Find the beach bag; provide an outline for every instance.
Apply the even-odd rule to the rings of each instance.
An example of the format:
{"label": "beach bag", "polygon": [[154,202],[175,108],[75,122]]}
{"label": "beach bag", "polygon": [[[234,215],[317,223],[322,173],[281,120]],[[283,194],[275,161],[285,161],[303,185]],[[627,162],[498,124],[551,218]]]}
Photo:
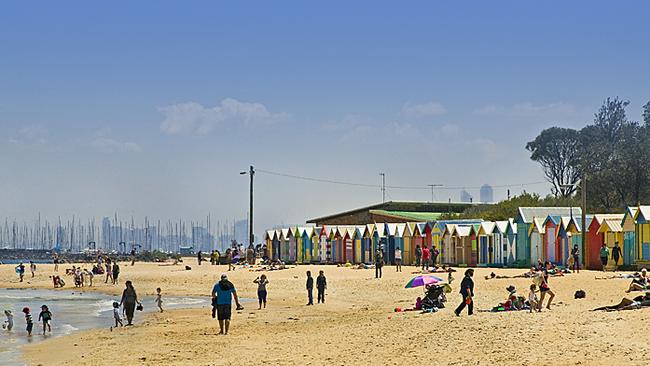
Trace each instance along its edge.
{"label": "beach bag", "polygon": [[579,290],[575,292],[574,297],[576,299],[584,299],[586,296],[586,294],[584,290]]}
{"label": "beach bag", "polygon": [[138,304],[136,307],[136,310],[139,311],[143,311],[143,306],[142,304]]}

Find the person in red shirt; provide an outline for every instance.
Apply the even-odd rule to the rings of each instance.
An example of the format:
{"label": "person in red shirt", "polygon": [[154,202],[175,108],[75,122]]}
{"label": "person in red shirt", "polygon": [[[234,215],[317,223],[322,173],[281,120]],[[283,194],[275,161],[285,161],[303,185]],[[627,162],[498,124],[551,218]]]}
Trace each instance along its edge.
{"label": "person in red shirt", "polygon": [[427,246],[425,245],[424,244],[422,251],[422,270],[425,270],[426,268],[427,272],[429,268],[430,252]]}

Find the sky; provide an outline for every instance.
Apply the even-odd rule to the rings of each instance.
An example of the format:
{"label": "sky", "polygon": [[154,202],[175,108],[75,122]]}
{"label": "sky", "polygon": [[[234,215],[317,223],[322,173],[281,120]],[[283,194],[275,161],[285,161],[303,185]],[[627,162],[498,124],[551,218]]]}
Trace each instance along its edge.
{"label": "sky", "polygon": [[[238,173],[255,165],[255,224],[258,235],[274,225],[304,223],[307,219],[382,201],[379,172],[386,173],[387,200],[431,200],[427,184],[443,184],[433,192],[437,201],[459,200],[459,187],[464,187],[477,198],[481,184],[494,184],[496,200],[524,190],[548,194],[541,167],[531,161],[525,147],[542,129],[556,125],[579,128],[593,121],[593,115],[608,95],[629,99],[628,116],[638,121],[642,105],[650,99],[650,52],[647,25],[648,3],[639,1],[450,2],[248,1],[90,1],[40,2],[3,1],[0,16],[0,216],[28,220],[41,213],[44,217],[100,217],[114,213],[162,219],[214,217],[222,220],[246,217],[248,208],[248,177]],[[289,178],[268,172],[372,185],[376,187],[342,185]]]}

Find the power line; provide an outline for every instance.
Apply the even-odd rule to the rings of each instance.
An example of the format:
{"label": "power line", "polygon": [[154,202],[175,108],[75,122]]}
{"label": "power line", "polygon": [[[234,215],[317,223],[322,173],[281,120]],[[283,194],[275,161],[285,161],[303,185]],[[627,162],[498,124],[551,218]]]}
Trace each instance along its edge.
{"label": "power line", "polygon": [[[301,180],[333,184],[371,188],[382,188],[383,185],[341,181],[331,179],[317,178],[270,171],[257,168],[256,171],[262,173],[277,176]],[[535,182],[530,182],[506,184],[492,185],[492,188],[502,188],[522,186],[529,186],[549,183],[546,181],[537,181]],[[387,186],[384,188],[408,190],[429,190],[432,188],[428,185],[420,186]],[[482,186],[442,186],[435,189],[444,190],[473,189],[480,189]]]}

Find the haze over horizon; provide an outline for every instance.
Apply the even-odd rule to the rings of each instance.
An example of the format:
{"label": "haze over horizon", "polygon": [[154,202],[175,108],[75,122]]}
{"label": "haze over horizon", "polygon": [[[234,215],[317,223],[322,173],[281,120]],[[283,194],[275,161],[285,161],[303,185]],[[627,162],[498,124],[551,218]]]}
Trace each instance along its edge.
{"label": "haze over horizon", "polygon": [[[594,1],[527,3],[512,1],[474,4],[465,9],[446,3],[414,2],[406,6],[374,1],[371,6],[346,2],[308,3],[185,3],[162,1],[158,2],[65,3],[5,3],[0,14],[0,128],[0,218],[34,219],[39,212],[45,217],[103,217],[118,212],[123,216],[200,219],[211,213],[213,220],[246,217],[248,208],[248,177],[238,174],[252,164],[258,169],[255,179],[255,234],[280,223],[301,223],[307,219],[381,201],[379,172],[385,172],[387,186],[445,185],[435,190],[436,201],[459,200],[459,188],[495,184],[495,200],[526,191],[549,193],[541,168],[523,147],[543,129],[554,125],[579,128],[593,121],[593,115],[607,96],[619,96],[630,101],[628,117],[639,121],[642,105],[648,101],[650,51],[646,46],[648,3],[630,3],[624,16],[611,12],[612,2]],[[430,189],[388,189],[387,200],[431,200]],[[273,175],[263,171],[378,186],[372,187],[331,184]],[[477,197],[479,189],[467,189]]]}

